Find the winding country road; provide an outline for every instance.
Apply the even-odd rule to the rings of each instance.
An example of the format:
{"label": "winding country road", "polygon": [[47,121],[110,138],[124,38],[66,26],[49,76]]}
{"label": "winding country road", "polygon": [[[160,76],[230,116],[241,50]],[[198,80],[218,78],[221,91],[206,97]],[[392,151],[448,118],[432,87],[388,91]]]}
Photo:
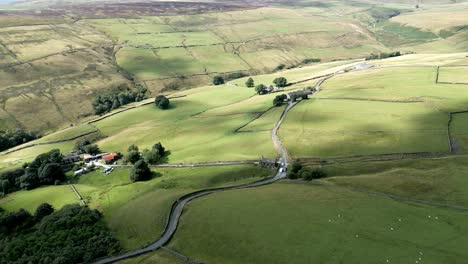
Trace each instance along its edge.
{"label": "winding country road", "polygon": [[[159,249],[169,241],[176,231],[178,224],[184,208],[187,203],[197,198],[214,193],[219,192],[257,187],[269,184],[286,177],[287,157],[287,152],[280,140],[277,133],[289,110],[293,108],[298,102],[290,102],[284,110],[280,118],[275,125],[272,131],[272,138],[274,145],[280,156],[280,165],[276,174],[272,177],[252,183],[228,187],[216,188],[203,190],[191,193],[181,197],[173,204],[166,227],[161,237],[151,244],[143,248],[136,250],[127,252],[117,256],[97,260],[95,263],[98,264],[112,263],[137,256]],[[321,85],[320,81],[317,85]]]}

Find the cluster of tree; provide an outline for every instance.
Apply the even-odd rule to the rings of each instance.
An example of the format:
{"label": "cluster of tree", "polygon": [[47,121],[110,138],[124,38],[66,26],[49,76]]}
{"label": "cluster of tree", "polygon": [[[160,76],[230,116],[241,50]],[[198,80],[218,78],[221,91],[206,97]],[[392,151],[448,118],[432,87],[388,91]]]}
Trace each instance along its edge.
{"label": "cluster of tree", "polygon": [[95,155],[101,153],[101,151],[97,145],[96,144],[92,144],[91,140],[87,139],[83,139],[76,142],[74,148],[75,151],[81,153],[86,153],[91,155]]}
{"label": "cluster of tree", "polygon": [[48,152],[39,155],[29,164],[28,164],[25,170],[25,174],[19,178],[20,186],[21,189],[30,189],[35,188],[42,185],[48,185],[57,184],[61,181],[65,179],[65,174],[61,166],[63,159],[63,157],[59,149],[54,149]]}
{"label": "cluster of tree", "polygon": [[319,58],[308,58],[303,60],[303,64],[317,63],[321,62],[321,59]]}
{"label": "cluster of tree", "polygon": [[287,98],[288,97],[284,94],[280,94],[282,95],[278,95],[274,98],[273,102],[273,106],[277,107],[282,105],[283,103]]}
{"label": "cluster of tree", "polygon": [[36,139],[39,137],[35,133],[23,130],[18,128],[19,129],[12,130],[0,131],[0,151],[2,151],[19,145]]}
{"label": "cluster of tree", "polygon": [[396,52],[387,53],[373,54],[373,53],[367,57],[366,56],[366,60],[372,60],[383,59],[388,58],[401,56],[401,52],[400,51],[396,51]]}
{"label": "cluster of tree", "polygon": [[134,145],[129,146],[127,151],[126,160],[131,163],[134,164],[138,161],[143,159],[146,162],[150,164],[156,164],[162,161],[162,160],[167,154],[167,153],[165,149],[162,145],[161,143],[157,143],[153,145],[151,149],[145,149],[140,153],[138,146]]}
{"label": "cluster of tree", "polygon": [[29,190],[44,185],[50,185],[59,183],[65,179],[65,174],[62,166],[63,156],[57,148],[48,152],[39,155],[30,163],[25,165],[24,168],[0,174],[0,178],[2,189],[4,194],[12,192],[21,189]]}
{"label": "cluster of tree", "polygon": [[164,157],[168,154],[164,148],[161,143],[155,143],[151,149],[145,149],[140,153],[138,146],[134,145],[129,146],[127,151],[126,160],[134,165],[132,171],[130,175],[130,179],[134,182],[139,181],[143,181],[151,179],[152,175],[153,175],[148,165],[149,164],[156,164],[161,162]]}
{"label": "cluster of tree", "polygon": [[319,168],[311,170],[310,168],[304,167],[300,163],[296,162],[292,164],[291,168],[288,173],[288,178],[292,179],[296,179],[301,178],[307,181],[310,181],[314,179],[318,179],[323,178],[327,176],[326,172]]}
{"label": "cluster of tree", "polygon": [[[288,85],[288,82],[286,78],[282,77],[278,77],[273,80],[273,85],[274,83],[276,87],[282,88]],[[267,86],[263,84],[258,84],[260,85],[255,86],[255,91],[260,95],[266,94],[268,93],[272,91],[269,91]],[[249,88],[250,86],[248,85],[254,85],[253,78],[252,81],[248,81],[251,79],[248,79],[246,84]]]}
{"label": "cluster of tree", "polygon": [[106,95],[100,95],[94,100],[93,105],[96,114],[101,115],[111,111],[129,103],[141,101],[147,98],[147,89],[137,83],[136,87],[137,91],[132,90],[127,86],[119,89],[119,91],[113,92]]}
{"label": "cluster of tree", "polygon": [[59,210],[54,212],[53,207],[48,204],[41,204],[33,216],[23,209],[10,213],[0,210],[0,263],[34,263],[43,264],[88,263],[95,259],[115,254],[121,251],[121,247],[117,239],[115,239],[103,220],[101,215],[98,211],[76,205],[68,205]]}
{"label": "cluster of tree", "polygon": [[168,109],[170,105],[170,102],[168,98],[162,95],[160,95],[155,98],[155,105],[159,108],[163,110]]}

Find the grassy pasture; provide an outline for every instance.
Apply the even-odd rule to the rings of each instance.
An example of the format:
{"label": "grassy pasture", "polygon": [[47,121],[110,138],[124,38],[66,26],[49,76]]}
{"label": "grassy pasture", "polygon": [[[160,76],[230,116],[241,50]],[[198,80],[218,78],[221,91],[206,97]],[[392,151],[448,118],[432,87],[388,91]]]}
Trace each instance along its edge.
{"label": "grassy pasture", "polygon": [[463,263],[467,256],[463,246],[466,241],[464,234],[468,228],[466,221],[467,213],[431,207],[411,205],[385,198],[328,187],[320,187],[303,184],[286,182],[249,190],[225,192],[201,198],[189,204],[178,230],[169,247],[188,255],[197,260],[209,263],[305,263],[309,262],[326,263],[344,262],[349,263],[387,263],[401,263],[419,261],[426,263]]}
{"label": "grassy pasture", "polygon": [[323,181],[333,184],[361,189],[390,193],[412,198],[432,201],[447,204],[464,206],[468,205],[468,181],[465,176],[467,156],[458,156],[456,157],[447,157],[428,159],[415,159],[386,161],[362,162],[335,164],[324,167],[330,177]]}
{"label": "grassy pasture", "polygon": [[77,188],[89,202],[90,206],[103,211],[111,229],[114,230],[126,249],[141,247],[156,239],[164,227],[172,204],[178,197],[195,190],[223,185],[231,185],[254,181],[269,175],[269,171],[256,167],[244,165],[240,166],[195,168],[161,169],[155,169],[159,176],[150,181],[131,184],[128,177],[129,170],[117,170],[108,176],[98,172],[82,176],[78,181]]}
{"label": "grassy pasture", "polygon": [[[252,90],[247,88],[226,86],[201,88],[181,93],[188,96],[172,101],[172,109],[165,111],[157,110],[154,105],[149,105],[123,113],[95,123],[96,127],[108,137],[98,143],[103,150],[125,152],[129,144],[136,144],[143,148],[147,148],[160,140],[172,154],[168,157],[170,162],[181,162],[212,161],[214,156],[218,160],[233,160],[256,159],[262,155],[269,156],[275,156],[276,154],[269,138],[269,132],[249,133],[234,133],[234,130],[253,119],[249,113],[245,112],[243,114],[229,117],[215,115],[208,117],[203,115],[199,116],[192,116],[207,110],[218,108],[246,99],[253,95]],[[254,152],[244,146],[250,145],[254,141],[258,147]]]}
{"label": "grassy pasture", "polygon": [[309,156],[318,157],[347,156],[369,154],[418,152],[443,152],[448,151],[447,128],[448,118],[446,114],[436,112],[420,103],[407,103],[337,100],[319,100],[311,99],[296,106],[287,117],[280,131],[280,136],[289,152],[294,157],[305,157]]}
{"label": "grassy pasture", "polygon": [[319,98],[347,98],[364,99],[395,100],[412,101],[423,100],[428,107],[435,107],[441,111],[457,111],[461,109],[466,109],[467,103],[466,96],[468,91],[465,85],[447,85],[435,84],[436,72],[436,67],[391,67],[387,68],[381,68],[368,71],[355,72],[337,76],[324,83],[322,92],[316,95]]}
{"label": "grassy pasture", "polygon": [[439,33],[444,30],[459,26],[464,26],[468,24],[468,5],[464,4],[459,4],[457,5],[449,6],[430,9],[417,12],[409,13],[394,17],[391,21],[406,25],[431,31],[435,33]]}
{"label": "grassy pasture", "polygon": [[46,202],[52,205],[55,209],[59,209],[63,206],[67,204],[78,203],[80,202],[73,191],[69,185],[63,185],[59,186],[53,186],[43,187],[28,191],[19,191],[8,195],[4,198],[0,199],[0,207],[6,210],[11,211],[17,210],[22,208],[28,211],[33,214],[39,205]]}
{"label": "grassy pasture", "polygon": [[[226,12],[222,14],[202,14],[181,16],[153,17],[145,17],[138,19],[91,19],[85,20],[118,42],[134,46],[121,49],[117,55],[117,63],[143,81],[159,78],[174,78],[178,75],[205,74],[209,72],[226,72],[252,69],[262,72],[269,72],[279,64],[296,65],[306,58],[313,57],[321,58],[325,61],[365,56],[371,52],[377,52],[386,48],[376,42],[359,24],[339,22],[336,17],[317,16],[315,8],[296,9],[282,8],[261,8],[253,10]],[[140,46],[161,47],[174,47],[182,45],[195,45],[200,47],[162,49],[153,51]],[[161,83],[150,83],[150,89],[155,91],[161,88]],[[253,26],[256,30],[252,31]]]}
{"label": "grassy pasture", "polygon": [[464,67],[440,67],[439,70],[439,82],[458,83],[464,83],[468,84],[468,66]]}
{"label": "grassy pasture", "polygon": [[452,138],[454,142],[454,150],[458,153],[466,153],[468,150],[468,113],[461,113],[457,114],[453,114],[452,116],[452,120],[450,130]]}
{"label": "grassy pasture", "polygon": [[179,259],[171,254],[161,250],[159,250],[153,253],[149,253],[142,256],[121,261],[118,263],[125,264],[140,264],[148,263],[169,264],[182,264],[186,262]]}
{"label": "grassy pasture", "polygon": [[[200,189],[226,185],[240,184],[257,180],[270,175],[270,171],[247,165],[237,165],[239,166],[194,168],[156,169],[156,177],[146,182],[131,183],[129,179],[130,169],[117,169],[107,176],[98,170],[72,180],[75,186],[91,208],[97,208],[103,213],[111,228],[116,234],[126,249],[141,247],[156,239],[163,229],[172,204],[177,198],[187,193]],[[58,208],[66,204],[79,202],[69,185],[44,187],[28,191],[22,191],[11,194],[0,200],[0,206],[11,211],[23,208],[33,212],[40,203],[47,202]]]}
{"label": "grassy pasture", "polygon": [[2,166],[8,167],[12,167],[10,166],[16,167],[28,162],[32,161],[37,155],[47,152],[53,149],[60,149],[62,153],[67,153],[71,151],[74,146],[74,142],[65,142],[61,143],[46,145],[42,145],[36,146],[29,148],[23,149],[19,151],[0,156],[0,161]]}
{"label": "grassy pasture", "polygon": [[57,141],[62,140],[71,139],[92,132],[97,131],[97,130],[93,125],[87,124],[84,124],[76,126],[66,129],[57,132],[43,137],[35,141],[29,142],[29,144],[40,143]]}
{"label": "grassy pasture", "polygon": [[200,73],[204,72],[204,67],[202,63],[194,59],[186,49],[182,48],[176,48],[156,50],[132,48],[127,47],[120,50],[119,51],[116,56],[117,62],[124,68],[139,78],[146,80],[167,77],[176,77],[182,75],[187,75]]}

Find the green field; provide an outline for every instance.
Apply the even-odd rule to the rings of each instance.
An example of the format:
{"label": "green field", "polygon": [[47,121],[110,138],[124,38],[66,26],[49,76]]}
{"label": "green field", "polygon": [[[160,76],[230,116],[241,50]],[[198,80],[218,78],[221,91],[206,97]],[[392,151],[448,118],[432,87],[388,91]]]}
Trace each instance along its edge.
{"label": "green field", "polygon": [[20,191],[10,194],[4,198],[0,199],[0,206],[6,210],[13,211],[23,208],[31,213],[33,213],[40,204],[46,202],[54,206],[55,209],[59,209],[63,206],[67,204],[78,203],[80,202],[72,190],[70,186],[66,185],[56,186],[42,187],[34,190],[28,191]]}
{"label": "green field", "polygon": [[335,185],[346,186],[364,190],[370,190],[400,195],[406,197],[431,201],[447,204],[466,206],[468,205],[468,183],[464,173],[466,169],[467,156],[433,158],[431,159],[417,159],[395,160],[375,159],[371,162],[358,162],[340,163],[329,165],[324,167],[330,177],[323,181]]}
{"label": "green field", "polygon": [[466,153],[468,149],[468,127],[467,123],[468,119],[468,113],[460,113],[458,114],[453,114],[452,117],[452,121],[450,125],[450,131],[454,147],[454,151],[457,153]]}
{"label": "green field", "polygon": [[448,116],[443,113],[436,112],[421,103],[407,103],[343,100],[310,99],[306,102],[302,102],[291,111],[280,131],[280,136],[289,152],[294,157],[322,157],[345,156],[392,153],[431,152],[447,152],[449,148],[447,136],[447,130]]}
{"label": "green field", "polygon": [[[237,165],[239,166],[195,168],[156,169],[155,179],[145,182],[132,183],[129,179],[129,169],[117,169],[107,176],[98,170],[82,176],[78,179],[73,180],[76,188],[91,208],[96,208],[102,212],[110,227],[122,244],[125,249],[132,249],[143,246],[157,239],[165,226],[170,209],[174,201],[182,195],[201,189],[229,185],[235,185],[255,181],[270,175],[270,171],[247,165]],[[57,208],[67,204],[80,202],[68,185],[43,187],[29,191],[22,191],[11,194],[0,200],[0,206],[7,210],[12,211],[23,208],[33,213],[39,204],[46,202]]]}
{"label": "green field", "polygon": [[[7,12],[0,15],[0,130],[19,127],[37,132],[45,137],[16,147],[43,144],[0,155],[0,172],[20,167],[42,153],[58,148],[64,154],[70,152],[80,136],[92,132],[100,136],[96,143],[103,152],[120,152],[125,155],[129,145],[135,144],[142,150],[161,142],[168,152],[166,163],[186,163],[247,160],[278,157],[271,139],[271,131],[287,105],[272,108],[272,101],[278,95],[314,86],[324,75],[335,74],[323,83],[319,92],[297,104],[288,114],[279,130],[279,136],[290,157],[289,164],[298,158],[309,168],[321,168],[329,176],[312,182],[285,180],[263,187],[217,193],[191,201],[184,210],[177,232],[167,246],[198,262],[213,263],[466,263],[467,212],[388,198],[385,194],[456,206],[468,206],[467,152],[468,144],[468,85],[468,19],[468,1],[420,1],[418,9],[410,0],[302,1],[207,1],[203,3],[153,3],[143,10],[138,2],[89,14],[65,3],[66,14],[52,16],[26,11],[22,13]],[[152,168],[155,176],[149,181],[132,183],[129,177],[131,168],[117,168],[107,176],[100,169],[79,177],[69,177],[90,208],[98,209],[125,251],[143,247],[160,237],[172,205],[179,197],[197,190],[248,183],[273,175],[272,171],[249,165],[179,168]],[[148,87],[149,103],[160,93],[170,97],[171,105],[166,111],[142,102],[129,104],[101,119],[95,119],[92,102],[97,97],[124,85]],[[12,212],[23,208],[33,213],[39,204],[46,202],[57,208],[79,201],[68,184],[11,193],[0,199],[0,207]],[[275,78],[284,77],[291,83],[278,93],[260,95],[244,84],[251,76],[257,84],[271,85]],[[164,251],[156,251],[122,263],[182,263],[179,259]],[[216,75],[227,76],[236,71],[250,76],[226,81],[225,85],[209,86]],[[398,51],[402,56],[380,60],[364,60],[368,55]],[[203,8],[222,3],[236,5],[230,9],[211,9],[207,12]],[[305,64],[305,59],[321,59],[320,63]],[[152,9],[160,4],[169,10]],[[46,6],[42,0],[31,3]]]}
{"label": "green field", "polygon": [[439,71],[439,82],[458,83],[463,83],[468,84],[468,66],[466,67],[441,67]]}
{"label": "green field", "polygon": [[161,250],[156,251],[156,252],[143,255],[139,257],[128,259],[120,262],[118,263],[127,264],[142,264],[148,263],[169,264],[181,264],[185,263],[185,262],[172,255],[171,254]]}
{"label": "green field", "polygon": [[226,192],[204,197],[190,204],[178,231],[169,246],[174,249],[184,253],[199,261],[210,263],[305,263],[309,262],[326,263],[384,263],[388,260],[392,263],[406,263],[418,261],[422,263],[463,263],[467,256],[463,246],[466,241],[464,234],[468,228],[466,221],[467,213],[443,209],[407,204],[382,197],[347,191],[340,189],[286,182],[251,190]]}

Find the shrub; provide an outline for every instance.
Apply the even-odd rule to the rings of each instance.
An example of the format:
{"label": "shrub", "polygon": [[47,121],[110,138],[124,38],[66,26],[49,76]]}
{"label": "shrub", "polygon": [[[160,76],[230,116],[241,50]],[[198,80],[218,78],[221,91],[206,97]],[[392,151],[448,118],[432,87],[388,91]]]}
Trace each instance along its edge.
{"label": "shrub", "polygon": [[318,179],[323,178],[327,176],[325,172],[321,169],[317,169],[311,170],[305,168],[301,170],[301,178],[302,178],[307,181],[310,181],[314,179]]}
{"label": "shrub", "polygon": [[304,59],[303,62],[304,64],[315,63],[321,62],[321,59],[319,58],[306,58],[308,59]]}
{"label": "shrub", "polygon": [[283,64],[279,64],[275,69],[275,71],[279,71],[285,69],[286,67],[287,66]]}

